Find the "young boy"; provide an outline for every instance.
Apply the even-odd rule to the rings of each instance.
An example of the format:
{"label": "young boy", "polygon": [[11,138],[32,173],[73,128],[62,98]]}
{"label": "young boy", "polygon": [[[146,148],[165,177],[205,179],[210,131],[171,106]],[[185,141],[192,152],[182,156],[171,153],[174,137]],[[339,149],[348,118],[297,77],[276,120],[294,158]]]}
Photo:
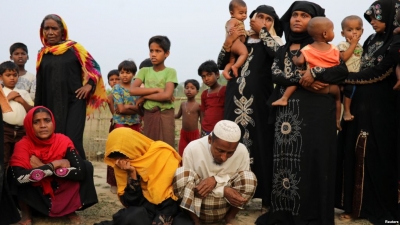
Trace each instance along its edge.
{"label": "young boy", "polygon": [[[363,52],[363,47],[359,43],[360,38],[363,33],[363,22],[361,18],[355,15],[351,15],[344,18],[341,24],[342,30],[341,34],[347,40],[339,43],[338,48],[340,52],[340,58],[345,61],[349,72],[359,72],[360,68],[361,57]],[[343,90],[344,96],[343,102],[344,108],[343,117],[344,121],[350,121],[354,119],[354,117],[351,113],[350,108],[351,103],[351,99],[354,93],[356,86],[354,85],[345,85]]]}
{"label": "young boy", "polygon": [[[107,165],[107,173],[106,180],[107,182],[110,186],[110,191],[114,194],[118,193],[117,192],[117,186],[113,167]],[[120,80],[119,75],[119,71],[116,69],[110,71],[107,76],[108,78],[108,83],[112,89],[116,84],[118,84]],[[112,90],[111,92],[108,96],[108,106],[113,116],[115,112],[114,105],[113,95]],[[113,118],[111,118],[109,132],[111,132],[114,128],[114,123]]]}
{"label": "young boy", "polygon": [[4,141],[4,165],[7,170],[9,161],[13,151],[15,143],[22,139],[23,136],[25,136],[25,130],[23,126],[23,122],[25,117],[27,113],[33,106],[33,102],[28,92],[24,90],[17,89],[16,85],[18,81],[18,68],[16,64],[10,61],[7,61],[0,64],[0,79],[2,80],[4,87],[3,89],[6,96],[12,109],[12,112],[3,113]]}
{"label": "young boy", "polygon": [[[170,40],[165,36],[153,36],[149,41],[150,58],[152,63],[152,67],[145,67],[140,70],[137,75],[130,90],[130,95],[142,96],[137,102],[137,107],[143,104],[144,110],[144,126],[143,133],[148,137],[154,140],[161,140],[169,144],[173,147],[175,146],[175,131],[173,94],[178,82],[177,77],[176,70],[165,66],[165,61],[170,53]],[[143,82],[145,87],[140,87]]]}
{"label": "young boy", "polygon": [[15,87],[21,90],[25,90],[29,93],[32,100],[34,101],[36,89],[36,76],[25,69],[25,65],[28,59],[29,59],[27,46],[25,44],[17,42],[10,46],[10,58],[18,67],[18,71],[19,75],[18,82]]}
{"label": "young boy", "polygon": [[[309,69],[316,67],[316,66],[326,68],[339,65],[339,57],[340,53],[337,47],[327,42],[333,41],[334,35],[334,27],[332,21],[325,17],[314,17],[309,22],[307,28],[309,35],[313,38],[314,42],[306,46],[300,50],[302,54],[298,57],[294,56],[293,61],[296,66],[301,67],[306,63]],[[316,93],[331,94],[335,96],[336,108],[336,119],[337,129],[341,131],[340,122],[341,105],[340,98],[340,91],[338,85],[329,85],[329,86],[321,90],[316,91],[310,87],[304,87],[308,90]],[[282,97],[271,104],[274,106],[286,106],[290,97],[296,90],[298,86],[288,86],[286,89]]]}
{"label": "young boy", "polygon": [[[232,70],[234,76],[237,77],[239,68],[244,64],[248,56],[248,52],[246,47],[244,43],[245,41],[245,36],[241,36],[233,42],[231,50],[233,54],[232,55],[229,63],[224,67],[223,75],[227,80],[231,80],[231,76],[229,75],[229,71]],[[245,2],[241,0],[232,0],[229,5],[229,9],[231,17],[231,19],[227,21],[225,27],[226,35],[229,35],[229,30],[233,27],[243,27],[244,30],[244,25],[243,21],[247,18],[247,7]],[[235,56],[239,56],[238,57],[235,63]]]}
{"label": "young boy", "polygon": [[123,127],[128,127],[139,132],[140,132],[141,123],[138,113],[137,115],[138,109],[136,105],[136,100],[140,97],[130,95],[129,91],[131,86],[131,82],[136,73],[137,69],[136,65],[134,61],[126,60],[121,62],[118,67],[120,83],[115,85],[112,90],[115,111],[113,115],[114,124],[114,128]]}
{"label": "young boy", "polygon": [[182,115],[182,128],[180,134],[179,149],[179,153],[182,157],[185,148],[190,142],[199,138],[200,134],[198,128],[198,124],[200,116],[200,103],[196,102],[195,98],[198,93],[200,86],[198,81],[193,79],[185,80],[184,87],[184,92],[187,98],[187,101],[181,103],[178,113],[175,115],[175,119],[179,119]]}
{"label": "young boy", "polygon": [[209,87],[209,89],[202,92],[201,99],[201,137],[208,135],[213,130],[216,123],[223,119],[226,87],[219,84],[218,81],[220,75],[217,64],[212,60],[208,60],[200,65],[198,71],[198,75],[201,76],[203,83]]}

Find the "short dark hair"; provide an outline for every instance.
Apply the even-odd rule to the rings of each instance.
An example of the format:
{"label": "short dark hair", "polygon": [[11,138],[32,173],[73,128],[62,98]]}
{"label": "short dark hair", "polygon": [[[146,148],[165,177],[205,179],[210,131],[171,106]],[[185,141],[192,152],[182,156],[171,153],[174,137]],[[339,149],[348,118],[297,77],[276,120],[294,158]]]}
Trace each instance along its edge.
{"label": "short dark hair", "polygon": [[149,44],[149,48],[152,43],[156,43],[166,52],[170,51],[171,42],[170,41],[167,36],[164,36],[158,35],[150,38],[148,46]]}
{"label": "short dark hair", "polygon": [[18,50],[16,49],[21,49],[27,53],[28,55],[28,49],[26,45],[22,43],[18,42],[15,43],[10,46],[10,55],[12,55],[14,51]]}
{"label": "short dark hair", "polygon": [[341,25],[342,30],[344,29],[345,23],[349,20],[359,20],[359,21],[363,27],[363,22],[361,18],[359,16],[355,15],[351,15],[346,17],[342,20]]}
{"label": "short dark hair", "polygon": [[229,5],[229,11],[233,11],[233,9],[237,6],[247,7],[246,3],[242,0],[232,0]]}
{"label": "short dark hair", "polygon": [[118,66],[118,71],[121,72],[122,70],[129,71],[134,74],[136,74],[137,70],[137,68],[135,62],[132,60],[125,60],[121,62]]}
{"label": "short dark hair", "polygon": [[7,70],[16,71],[18,74],[19,70],[18,72],[18,67],[14,62],[10,61],[6,61],[0,64],[0,76],[2,76]]}
{"label": "short dark hair", "polygon": [[62,40],[65,36],[65,29],[64,27],[61,19],[58,15],[54,14],[50,14],[46,16],[45,16],[43,20],[42,21],[41,25],[41,29],[44,29],[44,25],[45,21],[50,20],[48,19],[54,20],[58,24],[61,31],[61,34]]}
{"label": "short dark hair", "polygon": [[113,69],[115,70],[111,70],[108,74],[107,77],[108,81],[110,77],[114,75],[115,75],[119,76],[119,72],[118,69]]}
{"label": "short dark hair", "polygon": [[111,152],[107,157],[112,159],[127,158],[129,158],[124,154],[120,152],[116,151],[115,152]]}
{"label": "short dark hair", "polygon": [[217,74],[219,74],[219,72],[218,65],[214,62],[216,61],[210,60],[208,60],[206,61],[199,66],[198,70],[198,74],[200,77],[202,72],[206,72],[210,73],[213,72]]}
{"label": "short dark hair", "polygon": [[199,90],[200,86],[198,81],[194,79],[189,79],[184,82],[184,86],[185,88],[187,84],[190,83],[195,86],[196,89]]}
{"label": "short dark hair", "polygon": [[151,58],[148,58],[144,60],[140,63],[139,68],[140,69],[144,67],[152,67],[153,65],[150,59]]}

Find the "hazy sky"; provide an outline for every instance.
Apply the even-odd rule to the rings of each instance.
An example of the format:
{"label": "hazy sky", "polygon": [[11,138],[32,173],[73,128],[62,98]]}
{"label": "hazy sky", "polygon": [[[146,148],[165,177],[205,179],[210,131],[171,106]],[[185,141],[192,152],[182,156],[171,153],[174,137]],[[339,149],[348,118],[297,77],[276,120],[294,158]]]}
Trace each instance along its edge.
{"label": "hazy sky", "polygon": [[[64,20],[68,27],[70,39],[81,43],[93,56],[100,65],[105,82],[107,74],[110,70],[116,69],[121,60],[132,59],[139,65],[141,61],[148,57],[148,39],[155,35],[167,35],[171,41],[171,53],[166,62],[166,66],[176,68],[179,82],[183,82],[187,79],[196,79],[200,81],[197,71],[199,65],[206,60],[211,59],[216,60],[224,40],[225,34],[224,27],[226,22],[230,17],[228,6],[230,1],[226,0],[116,0],[77,0],[59,1],[41,0],[39,1],[2,1],[0,9],[1,20],[0,27],[0,62],[9,60],[9,46],[15,42],[22,42],[27,44],[30,58],[26,66],[27,70],[34,73],[37,53],[42,45],[39,38],[39,30],[42,19],[48,14],[54,13],[60,15]],[[335,23],[335,37],[333,44],[342,41],[340,23],[344,17],[352,14],[361,16],[373,1],[357,0],[316,0],[315,2],[325,8],[327,17]],[[284,14],[293,1],[283,0],[247,0],[248,15],[259,5],[266,4],[274,7],[280,17]],[[374,31],[364,18],[364,33],[361,44]],[[246,29],[250,27],[248,18],[245,22]]]}

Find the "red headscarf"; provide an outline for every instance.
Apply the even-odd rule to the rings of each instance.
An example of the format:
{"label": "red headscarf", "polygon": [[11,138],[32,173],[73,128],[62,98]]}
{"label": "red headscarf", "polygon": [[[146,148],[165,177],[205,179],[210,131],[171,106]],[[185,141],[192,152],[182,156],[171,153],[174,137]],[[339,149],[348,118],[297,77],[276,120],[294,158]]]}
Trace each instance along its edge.
{"label": "red headscarf", "polygon": [[[62,159],[65,157],[66,152],[68,148],[74,149],[74,146],[71,140],[66,136],[62,134],[58,134],[54,133],[46,140],[40,139],[36,136],[33,126],[33,121],[34,113],[37,109],[42,108],[46,109],[50,114],[53,123],[54,129],[56,124],[52,112],[48,109],[42,106],[38,106],[31,109],[27,114],[24,120],[24,126],[26,131],[26,135],[20,141],[16,143],[13,154],[10,161],[10,165],[20,167],[27,169],[32,169],[30,162],[30,158],[33,154],[37,157],[45,164],[49,163],[55,160]],[[38,182],[32,184],[36,186],[42,185],[44,194],[49,194],[53,197],[53,193],[50,182],[52,178],[51,177],[47,177]]]}

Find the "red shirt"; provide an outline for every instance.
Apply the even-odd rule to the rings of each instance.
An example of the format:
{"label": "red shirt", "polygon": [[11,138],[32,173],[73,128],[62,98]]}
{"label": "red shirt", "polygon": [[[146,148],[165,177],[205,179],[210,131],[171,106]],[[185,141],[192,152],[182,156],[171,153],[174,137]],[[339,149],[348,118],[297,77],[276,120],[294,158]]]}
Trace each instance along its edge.
{"label": "red shirt", "polygon": [[226,86],[221,86],[221,87],[218,92],[211,94],[207,92],[210,90],[205,90],[202,92],[201,99],[201,104],[200,108],[203,113],[204,111],[204,116],[201,123],[202,130],[203,130],[207,132],[211,132],[213,129],[216,123],[223,119],[224,111],[224,104],[225,100]]}

